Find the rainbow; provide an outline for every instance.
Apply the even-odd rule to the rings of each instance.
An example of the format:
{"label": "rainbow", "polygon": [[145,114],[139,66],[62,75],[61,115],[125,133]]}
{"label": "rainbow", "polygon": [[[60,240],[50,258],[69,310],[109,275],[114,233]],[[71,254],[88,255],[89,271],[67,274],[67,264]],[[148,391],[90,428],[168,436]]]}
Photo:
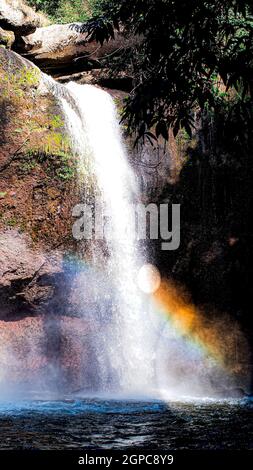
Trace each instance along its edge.
{"label": "rainbow", "polygon": [[244,356],[248,354],[245,338],[240,330],[239,325],[225,314],[221,316],[214,312],[209,312],[209,316],[199,308],[195,306],[186,290],[172,281],[167,279],[162,279],[159,289],[151,296],[154,303],[156,311],[166,317],[173,327],[179,336],[184,337],[191,347],[201,351],[202,355],[213,360],[221,366],[234,372],[238,366],[236,354],[239,344]]}

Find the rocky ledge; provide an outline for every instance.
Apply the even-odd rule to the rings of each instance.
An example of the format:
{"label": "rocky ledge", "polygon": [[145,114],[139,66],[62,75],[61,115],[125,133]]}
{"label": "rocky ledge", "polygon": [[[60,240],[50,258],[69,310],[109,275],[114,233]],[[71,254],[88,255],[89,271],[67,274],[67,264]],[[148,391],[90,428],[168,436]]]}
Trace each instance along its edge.
{"label": "rocky ledge", "polygon": [[40,16],[36,14],[34,10],[28,6],[21,0],[1,0],[0,5],[0,26],[6,30],[14,32],[16,37],[23,36],[33,33],[37,27],[41,26],[41,21]]}

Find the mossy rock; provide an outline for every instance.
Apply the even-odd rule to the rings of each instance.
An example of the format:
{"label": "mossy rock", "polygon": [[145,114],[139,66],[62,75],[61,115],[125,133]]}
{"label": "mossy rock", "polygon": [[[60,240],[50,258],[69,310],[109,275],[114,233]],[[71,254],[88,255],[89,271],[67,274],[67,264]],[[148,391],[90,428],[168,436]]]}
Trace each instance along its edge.
{"label": "mossy rock", "polygon": [[43,84],[43,76],[38,68],[17,54],[2,48],[0,51],[0,105],[1,109],[0,120],[0,129],[2,137],[1,146],[2,154],[14,151],[15,153],[19,149],[28,154],[34,153],[39,154],[67,155],[71,153],[66,132],[63,114],[58,102],[52,94],[47,90]]}
{"label": "mossy rock", "polygon": [[4,48],[0,49],[0,195],[0,230],[10,227],[14,227],[30,234],[35,241],[45,241],[52,246],[72,242],[71,232],[73,221],[71,213],[74,206],[80,200],[76,181],[77,165],[76,158],[71,151],[63,113],[58,101],[46,87],[40,70],[35,66],[17,54]]}
{"label": "mossy rock", "polygon": [[0,26],[0,45],[3,46],[4,46],[10,49],[12,46],[15,40],[15,36],[13,32],[11,31],[7,31],[3,29]]}

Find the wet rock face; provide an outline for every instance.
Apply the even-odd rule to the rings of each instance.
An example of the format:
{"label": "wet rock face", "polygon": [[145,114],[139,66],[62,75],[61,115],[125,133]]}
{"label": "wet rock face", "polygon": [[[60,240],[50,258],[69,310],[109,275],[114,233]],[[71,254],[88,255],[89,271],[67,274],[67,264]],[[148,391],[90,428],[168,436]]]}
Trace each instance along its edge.
{"label": "wet rock face", "polygon": [[6,29],[14,32],[16,36],[24,36],[33,33],[40,24],[40,19],[33,9],[28,6],[21,0],[1,0],[0,5],[0,26]]}
{"label": "wet rock face", "polygon": [[0,270],[0,285],[1,319],[9,319],[18,315],[22,318],[22,311],[25,317],[30,312],[37,314],[46,309],[46,311],[64,277],[63,268],[63,255],[61,252],[47,253],[34,247],[29,237],[14,230],[9,230],[0,234],[0,257],[1,261]]}
{"label": "wet rock face", "polygon": [[35,317],[30,316],[13,321],[0,321],[0,395],[9,399],[11,394],[16,398],[20,392],[40,391],[45,389],[63,394],[67,392],[74,392],[81,388],[85,388],[86,379],[88,378],[90,383],[91,363],[94,367],[94,361],[90,344],[91,326],[83,319],[42,315]]}

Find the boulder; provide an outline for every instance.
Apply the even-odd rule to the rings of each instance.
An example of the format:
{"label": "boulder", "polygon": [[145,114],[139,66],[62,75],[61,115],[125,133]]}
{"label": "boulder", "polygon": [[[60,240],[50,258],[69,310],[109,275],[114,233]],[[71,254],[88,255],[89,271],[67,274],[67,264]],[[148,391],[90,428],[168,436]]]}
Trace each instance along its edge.
{"label": "boulder", "polygon": [[39,66],[43,71],[47,71],[54,75],[64,72],[74,72],[80,70],[91,69],[95,67],[99,68],[101,59],[111,54],[121,47],[127,47],[134,42],[139,40],[135,38],[127,39],[121,34],[115,32],[115,39],[110,41],[101,46],[95,41],[89,43],[86,38],[86,34],[82,34],[77,31],[73,24],[58,24],[39,28],[32,34],[19,38],[15,46],[17,51]]}
{"label": "boulder", "polygon": [[15,33],[15,36],[24,36],[33,33],[40,24],[40,17],[32,8],[28,6],[21,0],[1,0],[0,5],[0,26]]}
{"label": "boulder", "polygon": [[3,29],[0,26],[0,45],[3,46],[8,47],[6,48],[11,48],[15,40],[15,36],[13,32],[11,31],[7,31]]}

